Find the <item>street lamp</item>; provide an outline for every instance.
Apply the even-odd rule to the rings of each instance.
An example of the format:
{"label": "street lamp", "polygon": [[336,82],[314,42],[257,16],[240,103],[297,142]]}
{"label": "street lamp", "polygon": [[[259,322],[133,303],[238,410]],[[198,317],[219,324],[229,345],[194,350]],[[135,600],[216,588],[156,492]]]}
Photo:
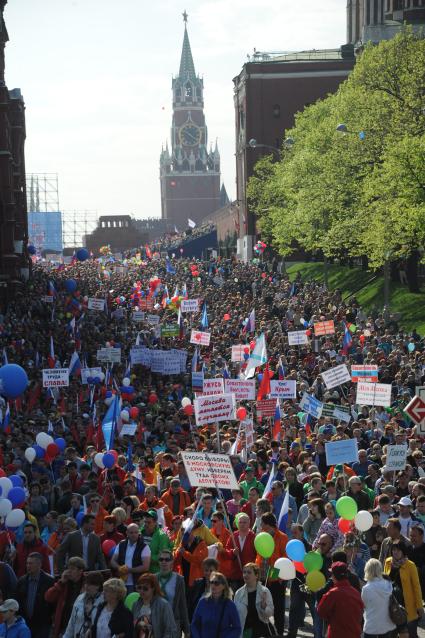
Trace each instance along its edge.
{"label": "street lamp", "polygon": [[[280,158],[281,154],[281,150],[280,149],[270,145],[260,143],[259,144],[255,138],[249,139],[248,146],[253,149],[258,148],[266,148],[271,150],[277,153]],[[294,143],[294,139],[290,137],[289,137],[284,140],[283,145],[287,148],[291,147]]]}

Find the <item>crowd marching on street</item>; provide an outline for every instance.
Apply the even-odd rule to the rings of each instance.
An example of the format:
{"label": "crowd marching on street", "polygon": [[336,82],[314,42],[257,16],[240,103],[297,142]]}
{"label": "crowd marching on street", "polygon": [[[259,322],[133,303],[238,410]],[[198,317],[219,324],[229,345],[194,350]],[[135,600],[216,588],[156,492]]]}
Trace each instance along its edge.
{"label": "crowd marching on street", "polygon": [[403,318],[392,317],[387,308],[369,315],[356,300],[313,280],[290,279],[277,264],[259,257],[249,263],[223,259],[196,260],[179,253],[167,256],[148,247],[122,255],[94,257],[81,248],[67,265],[48,262],[34,256],[31,277],[0,317],[0,638],[258,638],[275,635],[296,638],[308,625],[315,638],[415,638],[421,630],[425,589],[425,471],[424,464],[425,352],[423,336],[403,328]]}

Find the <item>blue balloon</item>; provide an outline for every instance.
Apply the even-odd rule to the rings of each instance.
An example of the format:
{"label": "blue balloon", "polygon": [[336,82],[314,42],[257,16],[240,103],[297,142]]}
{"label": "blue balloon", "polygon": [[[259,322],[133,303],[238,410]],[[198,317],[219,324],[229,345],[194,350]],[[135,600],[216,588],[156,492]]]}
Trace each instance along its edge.
{"label": "blue balloon", "polygon": [[407,347],[409,352],[411,353],[412,352],[415,350],[415,344],[411,342],[409,342]]}
{"label": "blue balloon", "polygon": [[105,395],[105,398],[111,398],[113,395],[111,390],[108,390]]}
{"label": "blue balloon", "polygon": [[21,487],[13,487],[8,493],[7,498],[11,501],[12,505],[14,508],[21,504],[25,501],[26,497],[25,490]]}
{"label": "blue balloon", "polygon": [[291,560],[299,562],[303,561],[306,551],[303,543],[300,540],[294,539],[287,543],[286,550],[287,555]]}
{"label": "blue balloon", "polygon": [[23,368],[16,364],[6,364],[0,368],[0,394],[10,399],[15,399],[21,395],[26,389],[29,383],[27,374]]}
{"label": "blue balloon", "polygon": [[54,441],[59,448],[61,452],[63,452],[66,446],[66,442],[63,438],[59,437],[60,438],[56,438]]}
{"label": "blue balloon", "polygon": [[15,487],[23,487],[23,482],[22,478],[18,475],[12,475],[8,477],[11,482],[12,482],[14,488]]}
{"label": "blue balloon", "polygon": [[36,254],[36,250],[35,246],[31,245],[28,245],[27,250],[29,255],[34,255]]}
{"label": "blue balloon", "polygon": [[89,257],[90,256],[88,250],[85,248],[81,248],[77,251],[76,255],[77,259],[82,262],[87,260]]}
{"label": "blue balloon", "polygon": [[94,378],[90,376],[88,376],[87,379],[87,383],[90,385],[94,383]]}
{"label": "blue balloon", "polygon": [[244,353],[244,360],[246,361],[248,360],[250,355],[248,353]]}
{"label": "blue balloon", "polygon": [[44,458],[45,452],[45,451],[42,447],[37,444],[33,445],[33,448],[36,452],[36,458]]}
{"label": "blue balloon", "polygon": [[99,377],[94,377],[93,382],[95,384],[99,384],[101,382]]}
{"label": "blue balloon", "polygon": [[263,374],[261,373],[260,372],[257,376],[259,382],[261,382],[263,377]]}
{"label": "blue balloon", "polygon": [[67,291],[67,292],[72,293],[76,291],[77,287],[77,283],[74,279],[70,279],[65,282],[65,287]]}
{"label": "blue balloon", "polygon": [[134,392],[134,387],[132,386],[123,386],[125,395],[126,394],[133,394]]}
{"label": "blue balloon", "polygon": [[110,469],[114,466],[115,462],[115,456],[109,453],[105,453],[102,458],[102,461],[105,467],[105,468]]}
{"label": "blue balloon", "polygon": [[82,518],[84,517],[84,513],[82,510],[80,513],[79,511],[75,518],[78,525],[79,526],[81,526]]}

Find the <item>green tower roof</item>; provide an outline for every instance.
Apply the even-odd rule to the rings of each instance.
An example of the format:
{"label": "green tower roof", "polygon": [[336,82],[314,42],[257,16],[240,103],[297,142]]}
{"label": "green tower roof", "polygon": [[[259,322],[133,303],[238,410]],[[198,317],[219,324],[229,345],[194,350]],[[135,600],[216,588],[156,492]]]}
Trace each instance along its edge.
{"label": "green tower roof", "polygon": [[184,35],[182,51],[180,64],[179,77],[182,79],[196,79],[196,75],[190,44],[187,29],[185,23],[185,28]]}

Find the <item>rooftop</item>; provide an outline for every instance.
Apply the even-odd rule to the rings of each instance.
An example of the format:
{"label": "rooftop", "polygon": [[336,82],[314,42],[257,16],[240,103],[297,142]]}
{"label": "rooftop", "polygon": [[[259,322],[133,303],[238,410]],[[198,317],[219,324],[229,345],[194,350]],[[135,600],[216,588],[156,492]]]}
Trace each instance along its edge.
{"label": "rooftop", "polygon": [[354,58],[354,48],[349,45],[345,45],[340,48],[334,49],[324,49],[293,52],[284,52],[272,51],[268,52],[258,51],[254,49],[254,53],[248,57],[248,63],[271,63],[294,62],[306,61],[313,62],[320,62],[324,60],[335,60],[350,59]]}

